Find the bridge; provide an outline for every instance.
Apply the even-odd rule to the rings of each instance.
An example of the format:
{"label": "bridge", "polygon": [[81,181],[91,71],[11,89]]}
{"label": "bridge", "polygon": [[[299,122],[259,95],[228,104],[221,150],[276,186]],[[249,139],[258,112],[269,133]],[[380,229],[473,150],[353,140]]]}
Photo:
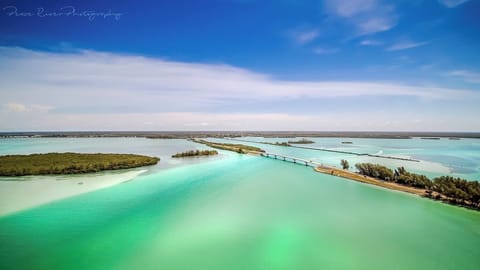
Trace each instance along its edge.
{"label": "bridge", "polygon": [[308,160],[296,157],[288,156],[280,154],[268,152],[264,152],[260,154],[260,155],[264,157],[277,159],[296,164],[303,165],[316,168],[317,167],[324,167],[323,164],[310,160]]}

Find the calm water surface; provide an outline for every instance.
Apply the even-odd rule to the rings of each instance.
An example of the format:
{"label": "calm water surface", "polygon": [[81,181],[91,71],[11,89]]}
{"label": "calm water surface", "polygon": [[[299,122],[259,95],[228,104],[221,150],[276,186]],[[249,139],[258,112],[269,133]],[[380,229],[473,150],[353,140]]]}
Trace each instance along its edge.
{"label": "calm water surface", "polygon": [[[149,172],[131,181],[109,188],[59,201],[0,218],[0,269],[480,269],[480,213],[439,203],[407,194],[382,189],[314,172],[309,168],[273,160],[221,151],[219,157],[176,160],[168,158],[172,153],[203,147],[181,140],[109,139],[21,139],[0,141],[0,154],[63,151],[90,152],[128,152],[160,156],[162,160],[158,166],[150,167]],[[340,145],[332,139],[315,139],[317,146],[353,148],[357,151],[382,151],[386,154],[392,154],[425,157],[425,162],[432,162],[451,169],[457,165],[470,171],[455,173],[468,177],[478,176],[479,159],[478,142],[474,140],[449,141],[450,153],[433,141],[408,144],[408,140],[356,140],[352,146]],[[295,154],[337,164],[340,155],[277,147],[276,151],[291,151]]]}

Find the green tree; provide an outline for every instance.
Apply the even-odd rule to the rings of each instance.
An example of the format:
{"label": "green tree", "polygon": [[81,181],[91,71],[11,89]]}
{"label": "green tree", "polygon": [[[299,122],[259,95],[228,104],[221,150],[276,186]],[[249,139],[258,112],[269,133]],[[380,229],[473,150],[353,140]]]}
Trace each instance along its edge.
{"label": "green tree", "polygon": [[344,159],[341,160],[341,165],[344,170],[348,170],[350,166],[348,161]]}

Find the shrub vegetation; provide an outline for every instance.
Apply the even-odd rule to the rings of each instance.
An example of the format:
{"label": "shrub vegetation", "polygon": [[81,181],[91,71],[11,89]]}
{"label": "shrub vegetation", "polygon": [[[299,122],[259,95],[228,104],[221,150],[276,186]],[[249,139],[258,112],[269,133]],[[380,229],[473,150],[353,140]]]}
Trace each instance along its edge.
{"label": "shrub vegetation", "polygon": [[[477,181],[470,181],[463,179],[450,176],[443,176],[435,178],[432,180],[426,176],[409,172],[403,167],[399,167],[393,171],[387,167],[376,164],[366,163],[357,163],[355,166],[360,174],[376,178],[382,180],[427,190],[427,197],[438,199],[454,204],[464,205],[473,208],[480,209],[480,183]],[[433,196],[434,191],[438,195]]]}
{"label": "shrub vegetation", "polygon": [[193,157],[196,156],[207,156],[216,155],[219,153],[215,150],[201,150],[203,151],[197,150],[192,150],[190,151],[189,151],[178,153],[174,155],[172,155],[172,158]]}
{"label": "shrub vegetation", "polygon": [[348,170],[350,167],[349,162],[347,160],[343,159],[341,161],[341,165],[344,170]]}
{"label": "shrub vegetation", "polygon": [[288,141],[288,144],[311,144],[315,142],[304,138],[296,141]]}
{"label": "shrub vegetation", "polygon": [[75,174],[97,172],[105,170],[115,170],[132,168],[157,164],[160,158],[131,154],[110,154],[96,153],[92,154],[76,153],[47,153],[48,154],[12,155],[0,156],[0,176],[13,176],[36,175],[63,174]]}

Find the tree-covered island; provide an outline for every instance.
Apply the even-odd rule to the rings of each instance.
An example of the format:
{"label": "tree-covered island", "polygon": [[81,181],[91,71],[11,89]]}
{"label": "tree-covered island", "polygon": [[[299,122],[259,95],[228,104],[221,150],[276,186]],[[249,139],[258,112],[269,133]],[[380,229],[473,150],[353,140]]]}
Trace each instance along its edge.
{"label": "tree-covered island", "polygon": [[201,150],[203,151],[197,150],[192,150],[184,152],[183,152],[172,155],[172,158],[179,158],[188,157],[205,156],[209,156],[216,155],[219,153],[215,150]]}
{"label": "tree-covered island", "polygon": [[192,139],[192,141],[198,143],[206,145],[210,147],[218,149],[231,151],[243,154],[246,153],[252,153],[257,154],[262,152],[266,152],[262,149],[257,147],[240,144],[236,144],[222,143],[212,142],[204,140]]}
{"label": "tree-covered island", "polygon": [[107,170],[116,170],[133,168],[157,164],[160,158],[133,154],[87,153],[47,153],[45,154],[15,155],[10,155],[0,156],[0,176],[14,176],[37,175],[79,174],[97,172]]}
{"label": "tree-covered island", "polygon": [[286,142],[274,142],[276,143],[270,142],[258,142],[258,143],[271,145],[278,146],[284,146],[286,147],[291,146]]}
{"label": "tree-covered island", "polygon": [[301,139],[296,141],[288,141],[288,144],[311,144],[315,142],[304,138]]}

